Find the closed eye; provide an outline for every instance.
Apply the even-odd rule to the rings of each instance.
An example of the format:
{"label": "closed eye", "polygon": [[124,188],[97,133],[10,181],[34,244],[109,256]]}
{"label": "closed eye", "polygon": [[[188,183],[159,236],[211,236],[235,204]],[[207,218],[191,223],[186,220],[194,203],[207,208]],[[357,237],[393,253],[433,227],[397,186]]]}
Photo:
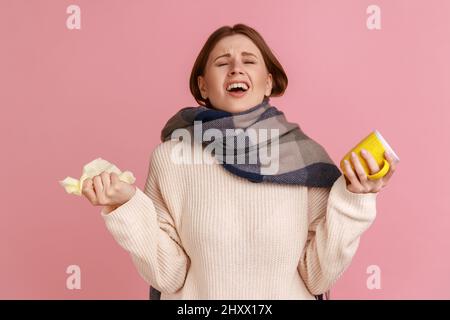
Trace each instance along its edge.
{"label": "closed eye", "polygon": [[[254,64],[257,62],[250,61],[246,61],[248,62],[244,62],[244,64]],[[228,65],[228,63],[222,63],[217,65],[219,67],[226,65]]]}

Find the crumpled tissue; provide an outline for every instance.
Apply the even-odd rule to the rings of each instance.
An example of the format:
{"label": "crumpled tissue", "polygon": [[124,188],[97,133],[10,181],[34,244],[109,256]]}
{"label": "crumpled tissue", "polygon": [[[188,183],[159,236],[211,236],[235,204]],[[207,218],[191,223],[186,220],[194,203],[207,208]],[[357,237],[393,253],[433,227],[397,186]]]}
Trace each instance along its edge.
{"label": "crumpled tissue", "polygon": [[83,166],[83,172],[79,180],[71,177],[67,177],[63,180],[59,181],[59,184],[64,187],[67,193],[82,196],[82,188],[84,180],[88,179],[100,174],[105,171],[109,173],[114,172],[118,175],[120,180],[128,183],[133,184],[136,180],[132,172],[128,171],[121,172],[116,166],[105,160],[101,158],[98,158]]}

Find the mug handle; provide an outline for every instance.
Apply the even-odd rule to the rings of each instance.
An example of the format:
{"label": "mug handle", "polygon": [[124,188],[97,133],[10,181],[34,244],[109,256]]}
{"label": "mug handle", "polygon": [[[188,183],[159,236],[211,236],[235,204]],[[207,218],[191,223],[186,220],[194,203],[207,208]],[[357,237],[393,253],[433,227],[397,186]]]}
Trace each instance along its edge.
{"label": "mug handle", "polygon": [[382,169],[380,170],[376,173],[371,175],[367,175],[368,179],[375,180],[381,178],[386,175],[389,170],[390,166],[388,161],[385,159],[384,158],[384,163]]}

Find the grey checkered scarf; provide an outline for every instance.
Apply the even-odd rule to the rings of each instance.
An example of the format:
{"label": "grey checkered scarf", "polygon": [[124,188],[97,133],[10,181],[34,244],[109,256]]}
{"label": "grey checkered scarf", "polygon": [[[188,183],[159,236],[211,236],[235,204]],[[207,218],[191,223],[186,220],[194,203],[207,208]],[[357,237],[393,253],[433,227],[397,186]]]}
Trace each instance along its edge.
{"label": "grey checkered scarf", "polygon": [[[331,187],[341,173],[323,147],[303,133],[297,124],[287,122],[283,113],[269,103],[269,98],[266,97],[263,102],[243,112],[231,113],[216,109],[211,104],[195,107],[187,107],[180,110],[167,122],[161,133],[161,141],[166,141],[172,139],[172,133],[177,129],[186,129],[192,137],[195,133],[195,122],[200,121],[202,132],[208,129],[215,129],[221,132],[223,138],[212,141],[200,141],[204,146],[214,142],[218,148],[214,149],[214,155],[220,159],[224,168],[235,175],[246,178],[252,182],[265,182],[302,185],[312,187]],[[278,160],[278,173],[267,175],[263,174],[259,150],[269,148],[273,143],[278,143],[278,152],[275,152]],[[267,134],[266,138],[253,140],[241,132],[236,135],[236,130],[227,131],[227,129],[241,129],[245,130],[252,129],[277,129],[275,134]],[[239,164],[237,160],[241,155],[250,160],[250,155],[256,155],[257,160],[255,164]],[[161,295],[159,291],[150,286],[150,300],[159,300]],[[228,155],[230,151],[234,151],[231,161],[223,155]],[[236,141],[245,141],[249,139],[249,143],[240,144]],[[316,299],[322,300],[324,295],[316,295]],[[195,139],[190,140],[195,143]]]}
{"label": "grey checkered scarf", "polygon": [[[269,98],[265,97],[262,103],[242,112],[232,113],[216,109],[211,104],[195,107],[186,107],[178,111],[166,124],[161,133],[161,141],[170,140],[173,132],[177,129],[186,129],[192,137],[195,136],[195,122],[202,133],[211,128],[220,131],[220,135],[211,141],[200,141],[205,146],[214,143],[213,153],[226,170],[236,175],[247,179],[252,182],[269,182],[273,183],[302,185],[312,187],[331,187],[341,174],[338,168],[322,146],[304,134],[297,124],[288,122],[283,113],[269,103]],[[252,135],[248,133],[252,130],[258,134]],[[264,162],[261,155],[265,155]],[[190,140],[195,143],[195,138]],[[261,135],[261,131],[266,133]],[[273,172],[274,167],[277,171]]]}

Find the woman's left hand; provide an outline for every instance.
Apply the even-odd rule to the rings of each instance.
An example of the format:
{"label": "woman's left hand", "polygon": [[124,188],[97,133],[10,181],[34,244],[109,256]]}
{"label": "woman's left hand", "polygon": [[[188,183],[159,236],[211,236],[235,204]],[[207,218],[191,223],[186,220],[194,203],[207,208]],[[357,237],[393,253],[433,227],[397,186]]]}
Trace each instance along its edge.
{"label": "woman's left hand", "polygon": [[[374,180],[369,179],[360,162],[358,157],[353,152],[350,158],[356,171],[356,175],[349,162],[345,162],[344,165],[345,170],[344,173],[346,177],[347,187],[348,190],[354,193],[377,193],[383,188],[387,186],[388,182],[394,173],[396,168],[396,164],[392,156],[385,152],[385,157],[390,166],[389,170],[384,177]],[[362,149],[361,152],[362,157],[364,158],[371,173],[369,174],[375,174],[380,170],[379,166],[371,154],[366,150]]]}

